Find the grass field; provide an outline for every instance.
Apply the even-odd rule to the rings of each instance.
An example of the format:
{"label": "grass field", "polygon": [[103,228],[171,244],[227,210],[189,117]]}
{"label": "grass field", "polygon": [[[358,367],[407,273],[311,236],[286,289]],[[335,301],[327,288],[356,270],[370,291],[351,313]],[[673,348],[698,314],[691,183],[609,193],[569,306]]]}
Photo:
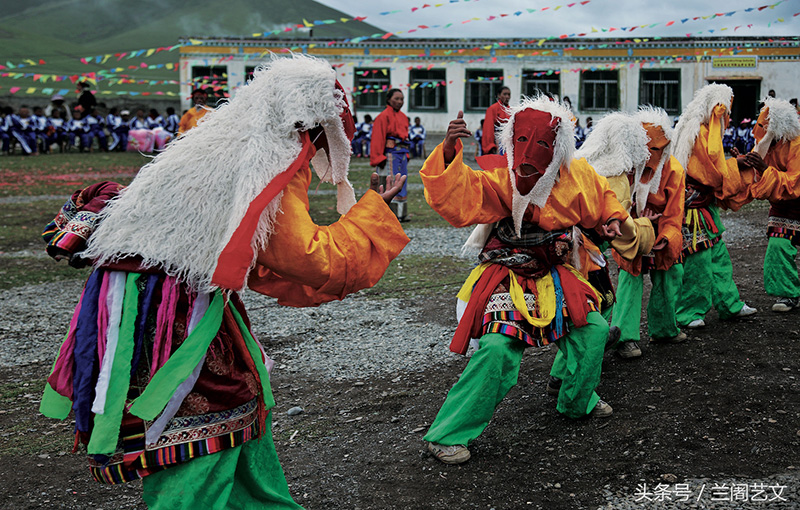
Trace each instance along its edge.
{"label": "grass field", "polygon": [[[99,153],[43,154],[36,157],[10,156],[0,158],[0,289],[67,279],[84,279],[89,274],[87,269],[75,270],[62,261],[58,263],[45,255],[41,232],[45,225],[54,218],[66,198],[76,190],[105,179],[128,185],[140,167],[148,161],[148,157],[135,153]],[[423,294],[433,290],[428,281],[431,274],[438,274],[441,282],[434,287],[439,290],[442,284],[463,280],[464,262],[443,257],[407,256],[401,255],[389,268],[385,278],[374,288],[363,292],[378,296],[391,296],[397,292],[410,290]],[[421,188],[421,180],[418,171],[422,164],[421,160],[412,160],[410,166],[409,217],[412,221],[403,225],[415,228],[446,227],[447,223],[426,204]],[[319,182],[315,175],[310,186],[310,215],[318,225],[327,225],[339,220],[333,185]],[[354,158],[351,165],[350,179],[359,198],[368,188],[372,170],[365,159]]]}

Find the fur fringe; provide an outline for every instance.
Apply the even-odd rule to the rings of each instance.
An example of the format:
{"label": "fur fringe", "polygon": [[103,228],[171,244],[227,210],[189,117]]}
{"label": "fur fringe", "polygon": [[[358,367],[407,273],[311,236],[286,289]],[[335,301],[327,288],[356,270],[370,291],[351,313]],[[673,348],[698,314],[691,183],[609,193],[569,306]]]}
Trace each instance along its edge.
{"label": "fur fringe", "polygon": [[673,149],[672,153],[681,165],[686,168],[694,146],[701,125],[708,123],[714,107],[720,104],[724,105],[730,110],[733,97],[733,90],[726,85],[718,84],[709,84],[696,91],[693,99],[685,108],[675,129]]}
{"label": "fur fringe", "polygon": [[790,142],[800,136],[800,121],[795,107],[785,100],[771,97],[763,98],[764,108],[769,108],[767,132],[764,138],[758,143],[754,149],[762,158],[766,157],[769,147],[773,141],[783,141]]}
{"label": "fur fringe", "polygon": [[[307,130],[319,125],[328,126],[337,121],[344,102],[340,92],[335,93],[335,72],[326,61],[302,55],[274,56],[256,69],[253,80],[239,90],[235,97],[206,116],[198,126],[179,137],[142,169],[130,185],[102,211],[101,222],[82,255],[100,265],[133,256],[141,256],[145,267],[155,267],[183,280],[199,292],[213,292],[211,281],[220,254],[241,222],[255,197],[296,159],[302,149],[298,130]],[[255,253],[267,246],[280,208],[282,192],[264,209],[251,245]],[[335,129],[326,133],[333,149],[331,179],[347,183],[340,137]]]}

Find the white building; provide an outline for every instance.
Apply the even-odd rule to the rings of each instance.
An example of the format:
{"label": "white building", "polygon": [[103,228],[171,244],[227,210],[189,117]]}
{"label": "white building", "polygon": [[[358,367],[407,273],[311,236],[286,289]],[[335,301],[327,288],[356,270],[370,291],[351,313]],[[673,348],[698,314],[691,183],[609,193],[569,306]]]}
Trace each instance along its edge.
{"label": "white building", "polygon": [[729,84],[734,90],[733,120],[755,116],[759,99],[773,89],[778,97],[789,99],[800,96],[800,40],[796,38],[691,38],[611,40],[605,39],[552,41],[421,39],[370,39],[357,43],[317,40],[282,40],[219,38],[193,38],[183,40],[180,61],[182,107],[188,108],[192,83],[214,88],[220,96],[243,85],[252,69],[271,52],[301,52],[324,58],[337,68],[339,81],[350,94],[357,115],[375,115],[384,109],[386,89],[400,88],[407,97],[403,110],[411,119],[418,116],[429,131],[442,132],[461,109],[470,126],[476,125],[502,85],[510,88],[513,98],[540,90],[569,99],[582,126],[588,116],[597,118],[613,110],[634,111],[640,103],[663,107],[671,114],[678,115],[697,89],[710,82]]}

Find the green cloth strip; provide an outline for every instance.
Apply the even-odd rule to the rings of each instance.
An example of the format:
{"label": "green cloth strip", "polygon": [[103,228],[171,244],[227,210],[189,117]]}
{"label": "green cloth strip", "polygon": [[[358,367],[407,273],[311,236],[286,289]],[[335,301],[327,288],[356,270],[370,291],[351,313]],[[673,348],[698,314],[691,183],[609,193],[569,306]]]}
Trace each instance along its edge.
{"label": "green cloth strip", "polygon": [[[70,399],[56,392],[46,380],[45,386],[40,404],[39,412],[49,418],[63,420],[67,418],[70,412],[72,403]],[[58,360],[58,355],[57,355],[50,372],[51,374]]]}
{"label": "green cloth strip", "polygon": [[146,420],[153,420],[161,413],[180,384],[190,376],[192,372],[200,362],[220,328],[222,322],[224,303],[222,292],[218,290],[215,295],[205,314],[196,327],[179,348],[172,354],[164,365],[152,378],[140,396],[135,400],[128,411],[132,414]]}
{"label": "green cloth strip", "polygon": [[138,273],[129,273],[126,280],[118,342],[112,363],[106,400],[103,414],[94,414],[94,424],[87,450],[89,454],[111,455],[116,451],[122,418],[130,383],[131,366],[134,348],[135,325],[138,313],[139,299],[139,291],[136,283],[142,275]]}
{"label": "green cloth strip", "polygon": [[255,340],[250,333],[240,314],[230,302],[228,305],[234,317],[245,340],[247,347],[258,373],[261,382],[264,402],[267,410],[273,407],[275,403],[269,379],[269,374],[263,361],[262,353]]}

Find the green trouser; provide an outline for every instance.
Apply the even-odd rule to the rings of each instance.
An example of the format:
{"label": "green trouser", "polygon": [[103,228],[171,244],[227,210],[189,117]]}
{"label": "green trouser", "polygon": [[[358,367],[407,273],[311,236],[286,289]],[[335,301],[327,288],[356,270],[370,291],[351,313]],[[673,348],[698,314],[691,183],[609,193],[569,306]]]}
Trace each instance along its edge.
{"label": "green trouser", "polygon": [[260,440],[254,439],[239,446],[193,459],[183,464],[149,475],[143,479],[144,490],[143,499],[151,510],[248,509],[303,509],[291,497],[284,474],[279,462],[272,438],[270,414],[266,422],[266,433]]}
{"label": "green trouser", "polygon": [[[654,338],[670,338],[676,336],[680,333],[677,323],[675,311],[683,277],[684,266],[676,264],[666,271],[650,269],[650,277],[652,285],[647,311],[648,315],[648,331],[650,336]],[[617,298],[614,307],[611,325],[619,327],[621,332],[620,342],[639,341],[644,280],[644,275],[634,276],[624,270],[620,270],[617,291]]]}
{"label": "green trouser", "polygon": [[795,298],[800,297],[800,277],[798,277],[798,270],[795,260],[798,250],[789,239],[770,237],[764,261],[764,282],[766,293],[773,296]]}
{"label": "green trouser", "polygon": [[744,304],[740,299],[739,292],[733,279],[731,258],[723,240],[720,240],[717,244],[710,248],[687,256],[683,264],[684,268],[683,282],[677,309],[677,320],[679,325],[684,326],[697,319],[703,319],[713,306],[717,309],[720,319],[724,320],[732,317],[742,310]]}
{"label": "green trouser", "polygon": [[[428,441],[445,445],[468,445],[482,433],[492,417],[497,406],[517,382],[521,360],[526,345],[518,340],[501,334],[491,333],[480,338],[480,347],[473,355],[458,381],[452,388],[424,439]],[[608,331],[608,325],[597,312],[591,312],[587,318],[590,324],[581,328],[572,328],[571,332],[557,341],[562,362],[553,363],[564,380],[557,407],[558,411],[575,418],[584,416],[593,409],[599,399],[593,390],[599,383],[603,350]]]}

